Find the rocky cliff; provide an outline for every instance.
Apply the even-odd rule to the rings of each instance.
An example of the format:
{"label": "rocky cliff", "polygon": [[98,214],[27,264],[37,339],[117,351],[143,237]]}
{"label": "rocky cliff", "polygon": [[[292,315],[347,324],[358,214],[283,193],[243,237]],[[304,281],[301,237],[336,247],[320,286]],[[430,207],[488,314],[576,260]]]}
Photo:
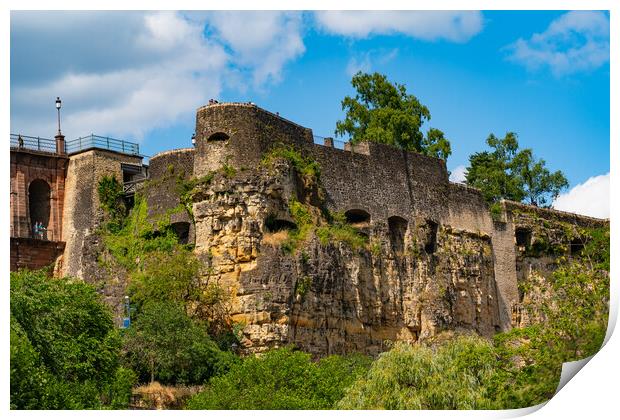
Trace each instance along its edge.
{"label": "rocky cliff", "polygon": [[[397,221],[384,225],[371,221],[338,226],[320,205],[320,188],[305,179],[288,161],[280,160],[272,166],[254,171],[237,171],[234,175],[217,172],[195,188],[192,195],[196,237],[196,252],[205,264],[203,283],[215,283],[227,290],[231,297],[230,315],[243,326],[243,344],[247,351],[258,351],[290,343],[317,355],[356,351],[377,355],[391,340],[414,341],[430,337],[444,329],[466,328],[488,336],[498,329],[498,312],[491,240],[488,235],[458,230],[421,220],[399,231]],[[300,208],[310,219],[304,222],[299,216]],[[337,234],[343,230],[350,236]]]}

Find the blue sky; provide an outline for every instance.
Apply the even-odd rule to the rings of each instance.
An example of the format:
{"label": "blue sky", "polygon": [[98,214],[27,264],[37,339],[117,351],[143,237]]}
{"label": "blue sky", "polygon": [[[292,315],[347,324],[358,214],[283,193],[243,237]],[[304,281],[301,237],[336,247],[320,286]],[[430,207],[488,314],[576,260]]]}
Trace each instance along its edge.
{"label": "blue sky", "polygon": [[55,131],[54,97],[63,98],[63,131],[69,139],[93,132],[138,141],[146,156],[175,147],[189,147],[196,109],[213,97],[222,101],[250,101],[314,130],[315,135],[332,136],[336,121],[344,117],[339,101],[354,93],[349,81],[356,70],[377,71],[404,85],[430,109],[432,117],[429,126],[441,129],[451,141],[453,153],[446,164],[457,178],[467,164],[469,155],[484,148],[488,133],[518,132],[521,147],[532,147],[536,155],[546,160],[550,170],[563,169],[572,187],[555,207],[605,217],[609,214],[609,18],[606,12],[518,11],[481,12],[354,12],[290,13],[268,12],[160,12],[11,12],[11,132],[52,137]]}

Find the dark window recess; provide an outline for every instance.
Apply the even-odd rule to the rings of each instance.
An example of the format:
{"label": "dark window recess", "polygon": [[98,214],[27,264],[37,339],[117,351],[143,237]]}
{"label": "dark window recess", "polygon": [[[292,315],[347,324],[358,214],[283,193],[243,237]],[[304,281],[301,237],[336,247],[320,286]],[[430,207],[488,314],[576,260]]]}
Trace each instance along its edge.
{"label": "dark window recess", "polygon": [[388,225],[389,229],[390,241],[391,246],[394,253],[402,253],[404,250],[404,243],[405,235],[407,228],[408,224],[407,220],[401,217],[397,216],[393,216],[388,218]]}
{"label": "dark window recess", "polygon": [[147,167],[144,167],[140,165],[136,165],[121,163],[121,168],[123,175],[123,182],[125,183],[130,182],[136,180],[145,178],[146,176]]}
{"label": "dark window recess", "polygon": [[529,229],[521,228],[517,228],[515,231],[516,246],[521,247],[529,247],[531,243],[531,232]]}
{"label": "dark window recess", "polygon": [[580,238],[575,238],[571,240],[570,245],[570,251],[571,255],[576,255],[581,253],[581,252],[584,248],[584,243],[582,239]]}
{"label": "dark window recess", "polygon": [[427,220],[426,225],[426,239],[424,248],[426,253],[429,254],[436,252],[437,248],[437,239],[438,225],[435,221]]}
{"label": "dark window recess", "polygon": [[266,231],[272,233],[284,230],[293,230],[297,228],[296,224],[293,222],[288,220],[280,219],[270,214],[265,221],[265,227]]}
{"label": "dark window recess", "polygon": [[[32,230],[31,234],[38,239],[47,239],[47,230],[49,226],[51,204],[50,203],[51,196],[50,192],[51,190],[49,185],[45,180],[38,179],[31,182],[29,188],[28,193],[30,220]],[[37,223],[41,225],[45,229],[40,229],[35,233],[34,228]]]}
{"label": "dark window recess", "polygon": [[226,134],[222,132],[217,132],[208,137],[207,141],[225,141],[229,139],[230,137]]}
{"label": "dark window recess", "polygon": [[177,222],[172,224],[171,223],[171,228],[177,237],[180,244],[188,244],[189,238],[190,224],[187,222]]}
{"label": "dark window recess", "polygon": [[370,214],[364,210],[358,209],[353,209],[345,211],[345,216],[347,223],[354,225],[360,225],[369,224],[370,220]]}

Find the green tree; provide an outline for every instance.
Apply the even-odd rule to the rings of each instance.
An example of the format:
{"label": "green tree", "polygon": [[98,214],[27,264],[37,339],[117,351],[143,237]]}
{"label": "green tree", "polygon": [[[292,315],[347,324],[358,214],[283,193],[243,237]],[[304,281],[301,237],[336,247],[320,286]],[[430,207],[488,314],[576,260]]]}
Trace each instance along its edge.
{"label": "green tree", "polygon": [[205,390],[191,398],[187,408],[196,409],[325,409],[333,408],[334,403],[343,397],[345,388],[366,371],[370,363],[370,359],[362,356],[331,356],[314,363],[309,354],[293,350],[289,347],[270,351],[260,356],[247,356],[241,363],[234,365],[228,373],[222,376],[212,378]]}
{"label": "green tree", "polygon": [[405,343],[399,343],[390,351],[382,354],[373,364],[367,375],[356,382],[348,389],[346,395],[335,407],[342,409],[495,409],[495,403],[487,397],[487,388],[498,366],[493,346],[489,341],[473,336],[464,336],[444,343],[434,348],[421,344],[410,345]]}
{"label": "green tree", "polygon": [[577,360],[592,355],[600,349],[606,332],[609,308],[610,289],[609,291],[609,253],[610,249],[609,228],[590,230],[586,244],[580,255],[569,260],[562,256],[561,263],[548,280],[533,276],[523,288],[525,293],[529,293],[531,288],[536,293],[545,296],[544,300],[535,301],[525,306],[524,310],[528,312],[531,318],[541,320],[542,330],[541,334],[547,338],[541,345],[553,345],[555,353],[564,361]]}
{"label": "green tree", "polygon": [[48,380],[50,376],[42,364],[39,355],[32,345],[26,334],[20,324],[11,316],[10,321],[10,372],[11,408],[26,409],[31,409],[42,408],[42,397],[45,393],[45,384]]}
{"label": "green tree", "polygon": [[552,397],[558,385],[562,363],[584,358],[595,354],[602,346],[607,326],[609,298],[609,229],[598,229],[590,232],[591,236],[580,257],[565,261],[554,272],[551,279],[545,280],[532,277],[524,291],[528,293],[530,287],[535,289],[535,293],[546,296],[542,303],[533,303],[525,306],[524,310],[528,312],[532,320],[538,318],[539,322],[524,328],[516,328],[506,333],[499,334],[493,337],[502,369],[497,371],[494,380],[494,399],[508,409],[535,405]]}
{"label": "green tree", "polygon": [[345,119],[336,123],[335,135],[349,134],[351,138],[351,142],[370,141],[392,145],[407,150],[414,151],[446,160],[451,153],[450,143],[445,137],[441,130],[430,128],[425,136],[421,130],[422,125],[431,118],[430,111],[413,95],[407,93],[405,86],[397,83],[391,83],[386,76],[378,73],[368,74],[359,72],[353,76],[351,83],[357,92],[355,97],[346,96],[342,102],[342,109],[347,112]]}
{"label": "green tree", "polygon": [[120,340],[118,333],[114,328],[111,314],[93,287],[77,279],[66,278],[56,279],[47,277],[44,271],[22,271],[11,273],[11,404],[16,408],[65,409],[98,408],[106,404],[106,400],[115,399],[117,407],[128,402],[119,397],[126,394],[132,385],[126,382],[124,386],[116,381],[119,368]]}
{"label": "green tree", "polygon": [[190,251],[179,246],[175,246],[172,252],[165,252],[154,250],[143,255],[140,267],[132,273],[129,291],[133,300],[140,306],[146,302],[165,301],[174,301],[187,308],[201,296],[198,285],[198,275],[200,264],[195,255]]}
{"label": "green tree", "polygon": [[124,339],[125,362],[138,373],[141,382],[157,380],[166,384],[202,384],[213,375],[225,372],[234,361],[233,354],[221,351],[208,335],[205,326],[198,324],[188,317],[185,311],[177,302],[146,302],[132,326],[126,331]]}
{"label": "green tree", "polygon": [[496,202],[502,199],[517,201],[527,200],[530,204],[538,206],[549,206],[562,190],[569,185],[561,170],[551,173],[545,166],[545,160],[536,160],[531,149],[519,150],[517,135],[509,131],[504,138],[497,138],[494,134],[490,134],[485,143],[494,150],[475,153],[469,157],[470,164],[467,170],[466,180],[467,184],[480,189],[487,202]]}

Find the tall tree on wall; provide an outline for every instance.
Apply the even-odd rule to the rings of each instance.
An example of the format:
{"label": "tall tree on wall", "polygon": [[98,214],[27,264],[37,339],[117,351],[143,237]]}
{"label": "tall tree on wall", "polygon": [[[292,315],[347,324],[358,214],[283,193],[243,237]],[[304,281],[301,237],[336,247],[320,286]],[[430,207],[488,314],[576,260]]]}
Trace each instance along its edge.
{"label": "tall tree on wall", "polygon": [[392,145],[407,150],[414,151],[446,160],[451,153],[450,143],[441,130],[430,127],[425,136],[421,130],[422,125],[431,118],[429,110],[413,95],[407,93],[405,86],[397,83],[391,83],[386,76],[378,73],[368,74],[359,72],[353,76],[351,83],[358,93],[354,97],[346,96],[342,102],[342,109],[347,112],[344,121],[337,121],[335,134],[339,136],[346,134],[350,135],[353,144],[363,141],[370,141]]}
{"label": "tall tree on wall", "polygon": [[493,150],[475,153],[469,157],[470,164],[467,170],[466,183],[481,190],[485,199],[489,202],[496,202],[501,199],[506,199],[516,201],[524,201],[535,206],[548,207],[563,189],[568,186],[568,182],[561,170],[552,173],[547,169],[545,160],[535,158],[531,149],[519,150],[517,134],[509,131],[502,139],[490,134],[485,143]]}

